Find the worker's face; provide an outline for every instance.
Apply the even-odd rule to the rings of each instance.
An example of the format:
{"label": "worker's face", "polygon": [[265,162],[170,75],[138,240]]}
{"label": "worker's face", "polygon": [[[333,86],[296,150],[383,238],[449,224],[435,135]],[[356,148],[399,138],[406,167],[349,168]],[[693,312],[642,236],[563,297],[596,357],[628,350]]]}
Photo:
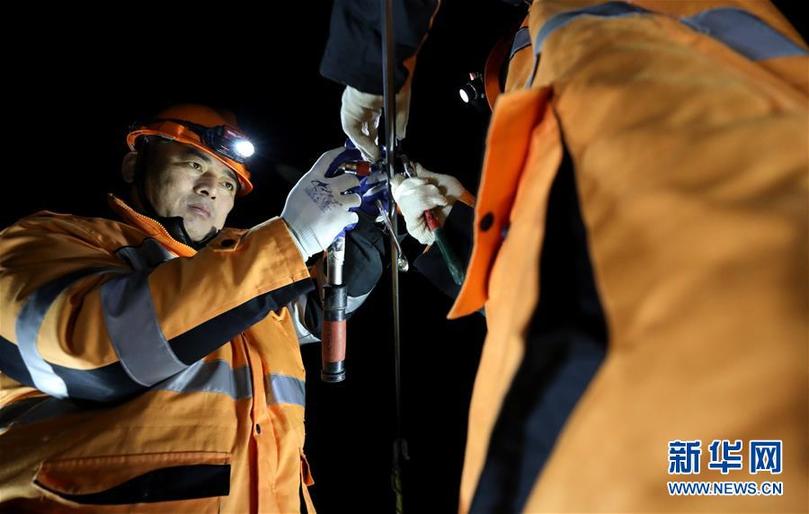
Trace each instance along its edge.
{"label": "worker's face", "polygon": [[238,184],[236,177],[233,171],[216,159],[190,146],[175,142],[154,144],[154,154],[146,177],[145,188],[148,199],[159,216],[166,217],[182,217],[186,231],[193,241],[200,241],[210,234],[212,230],[219,230],[224,226],[227,216],[233,207]]}

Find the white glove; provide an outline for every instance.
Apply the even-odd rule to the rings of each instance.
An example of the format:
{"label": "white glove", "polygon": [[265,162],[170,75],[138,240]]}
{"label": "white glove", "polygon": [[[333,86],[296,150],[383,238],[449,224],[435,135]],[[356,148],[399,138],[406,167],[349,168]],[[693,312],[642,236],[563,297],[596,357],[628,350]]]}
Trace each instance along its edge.
{"label": "white glove", "polygon": [[414,162],[417,177],[407,178],[401,175],[394,176],[391,183],[392,194],[405,220],[407,232],[421,243],[428,246],[434,242],[434,236],[429,229],[423,216],[425,210],[442,207],[438,214],[439,221],[444,222],[454,204],[466,191],[458,179],[451,176],[431,172],[419,164]]}
{"label": "white glove", "polygon": [[330,165],[339,154],[343,152],[345,148],[336,148],[321,155],[313,166],[298,182],[289,193],[281,216],[287,224],[300,251],[305,260],[313,255],[326,249],[346,226],[358,222],[358,215],[347,210],[362,204],[359,194],[343,194],[346,190],[359,186],[359,181],[355,175],[345,174],[326,179],[325,174]]}
{"label": "white glove", "polygon": [[[341,122],[343,130],[348,137],[361,152],[366,159],[372,162],[379,158],[379,152],[376,142],[378,131],[378,125],[384,102],[383,96],[364,93],[347,85],[342,96],[341,115]],[[409,115],[410,93],[409,83],[406,83],[396,97],[396,134],[398,139],[404,139]]]}

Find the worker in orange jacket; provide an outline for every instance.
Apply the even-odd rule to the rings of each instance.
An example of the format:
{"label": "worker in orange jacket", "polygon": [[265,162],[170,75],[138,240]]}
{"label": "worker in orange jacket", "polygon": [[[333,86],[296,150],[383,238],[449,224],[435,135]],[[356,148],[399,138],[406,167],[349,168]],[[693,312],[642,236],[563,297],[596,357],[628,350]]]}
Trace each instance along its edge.
{"label": "worker in orange jacket", "polygon": [[172,107],[130,131],[127,140],[132,151],[123,158],[122,173],[132,192],[128,202],[110,195],[114,218],[86,218],[44,211],[23,219],[0,234],[0,512],[113,512],[266,513],[315,512],[306,488],[313,483],[304,454],[305,373],[298,344],[318,340],[322,315],[306,261],[323,250],[349,224],[360,223],[347,237],[347,267],[353,250],[364,259],[343,273],[355,308],[381,275],[383,247],[378,229],[348,210],[361,204],[358,195],[345,193],[358,184],[355,176],[326,177],[326,171],[342,149],[325,152],[289,194],[282,214],[248,230],[224,228],[236,200],[253,189],[246,163],[254,150],[232,116],[197,104]]}
{"label": "worker in orange jacket", "polygon": [[[460,497],[460,514],[562,512],[805,512],[809,482],[809,345],[809,283],[806,272],[809,243],[809,61],[806,43],[771,3],[758,0],[696,1],[637,0],[630,2],[535,0],[508,51],[504,84],[498,84],[499,65],[484,81],[493,109],[481,181],[474,212],[459,202],[463,187],[451,176],[428,173],[392,184],[409,233],[427,245],[432,239],[421,215],[425,209],[442,208],[447,230],[465,225],[473,245],[466,275],[449,318],[485,310],[488,332],[473,392]],[[371,156],[381,100],[379,59],[337,67],[344,47],[339,28],[350,23],[352,36],[368,33],[368,52],[380,46],[371,29],[378,24],[378,12],[363,17],[349,2],[338,2],[322,72],[346,84],[341,115],[346,133]],[[407,93],[407,73],[402,61],[413,56],[433,10],[422,2],[400,2],[410,6],[394,11],[406,40],[396,42],[398,105]],[[427,273],[437,270],[433,247],[415,263]],[[703,491],[682,489],[690,481],[709,485]],[[366,55],[354,40],[351,55]]]}

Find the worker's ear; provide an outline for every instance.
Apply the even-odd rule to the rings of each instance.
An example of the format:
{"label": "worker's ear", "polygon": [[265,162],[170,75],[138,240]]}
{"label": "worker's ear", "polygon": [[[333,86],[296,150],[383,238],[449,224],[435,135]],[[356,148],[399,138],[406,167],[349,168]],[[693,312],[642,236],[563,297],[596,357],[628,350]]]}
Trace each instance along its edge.
{"label": "worker's ear", "polygon": [[124,181],[128,184],[134,183],[135,177],[135,172],[138,154],[137,152],[131,151],[125,155],[122,161],[121,170],[121,174]]}

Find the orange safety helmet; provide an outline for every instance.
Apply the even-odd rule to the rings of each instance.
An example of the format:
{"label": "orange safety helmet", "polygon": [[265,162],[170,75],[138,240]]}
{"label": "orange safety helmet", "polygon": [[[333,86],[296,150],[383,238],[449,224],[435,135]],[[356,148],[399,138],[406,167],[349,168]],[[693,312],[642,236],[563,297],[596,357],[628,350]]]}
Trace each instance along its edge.
{"label": "orange safety helmet", "polygon": [[500,39],[494,46],[487,57],[483,74],[483,89],[489,107],[493,112],[495,102],[497,98],[503,91],[504,82],[503,68],[507,63],[512,42],[513,34],[510,34]]}
{"label": "orange safety helmet", "polygon": [[151,121],[135,125],[127,136],[127,144],[131,150],[135,150],[137,140],[144,136],[156,136],[189,145],[215,158],[235,172],[240,184],[238,196],[247,195],[253,188],[245,162],[254,152],[254,147],[238,126],[235,117],[232,113],[218,111],[206,106],[193,104],[185,104],[170,107],[160,113]]}

